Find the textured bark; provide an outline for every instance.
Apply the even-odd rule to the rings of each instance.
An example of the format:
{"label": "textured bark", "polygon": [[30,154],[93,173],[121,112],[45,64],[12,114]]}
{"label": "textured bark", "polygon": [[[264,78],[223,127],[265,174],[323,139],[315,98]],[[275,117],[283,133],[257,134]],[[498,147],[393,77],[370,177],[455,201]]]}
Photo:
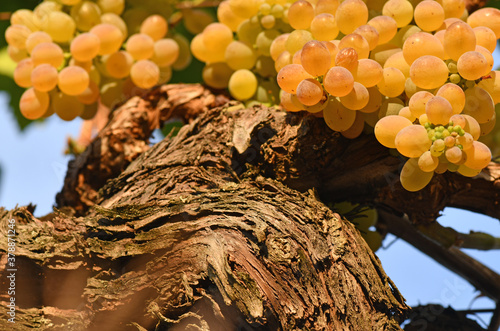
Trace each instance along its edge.
{"label": "textured bark", "polygon": [[101,190],[97,203],[86,217],[77,218],[59,211],[38,221],[26,210],[2,211],[2,223],[13,216],[18,222],[18,258],[30,271],[30,293],[37,293],[20,300],[20,314],[28,326],[37,323],[39,329],[49,328],[49,322],[60,329],[119,330],[136,329],[205,330],[398,330],[408,308],[403,298],[381,268],[380,263],[352,224],[342,219],[319,201],[315,190],[300,192],[251,170],[248,161],[253,136],[262,144],[273,136],[272,125],[289,121],[287,114],[266,109],[231,111],[220,109],[207,113],[191,125],[184,127],[174,139],[166,139],[141,155],[117,178],[109,181]]}

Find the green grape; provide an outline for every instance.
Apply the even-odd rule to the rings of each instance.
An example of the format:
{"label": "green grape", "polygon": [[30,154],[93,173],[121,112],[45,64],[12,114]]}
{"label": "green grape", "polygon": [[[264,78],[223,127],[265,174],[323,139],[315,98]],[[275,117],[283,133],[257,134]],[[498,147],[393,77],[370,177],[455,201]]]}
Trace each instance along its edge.
{"label": "green grape", "polygon": [[449,78],[450,82],[454,84],[459,84],[461,80],[461,79],[460,75],[456,74],[451,74]]}
{"label": "green grape", "polygon": [[343,37],[337,47],[341,50],[345,48],[353,48],[357,53],[359,59],[364,59],[368,58],[369,52],[369,46],[368,42],[364,37],[360,35],[355,33],[351,33]]}
{"label": "green grape", "polygon": [[496,35],[496,39],[500,39],[500,11],[496,8],[481,8],[470,15],[467,19],[467,23],[473,28],[480,26],[485,26],[491,29]]}
{"label": "green grape", "polygon": [[63,69],[59,72],[58,83],[57,85],[62,92],[70,96],[75,96],[83,93],[89,84],[89,76],[87,72],[83,68],[76,66],[68,66]]}
{"label": "green grape", "polygon": [[421,170],[425,172],[432,172],[436,169],[439,164],[439,160],[438,157],[432,155],[430,151],[425,151],[418,159],[418,165]]}
{"label": "green grape", "polygon": [[237,34],[239,41],[244,42],[251,45],[255,44],[258,34],[263,30],[260,26],[253,23],[249,20],[244,20],[238,27]]}
{"label": "green grape", "polygon": [[230,78],[234,71],[233,69],[229,67],[226,63],[220,62],[215,63],[206,64],[202,72],[202,76],[205,83],[211,87],[220,89],[227,88]]}
{"label": "green grape", "polygon": [[391,17],[396,21],[398,28],[404,27],[408,25],[412,21],[413,17],[413,7],[410,1],[404,0],[388,0],[384,5],[382,11],[382,15],[386,16]]}
{"label": "green grape", "polygon": [[31,87],[32,85],[31,78],[31,74],[34,68],[34,64],[32,59],[31,58],[27,58],[22,60],[17,64],[13,74],[13,78],[16,84],[21,87],[26,88]]}
{"label": "green grape", "polygon": [[128,31],[127,26],[124,20],[119,16],[113,13],[106,13],[102,15],[101,16],[101,23],[106,23],[111,24],[115,26],[121,31],[123,36],[128,36]]}
{"label": "green grape", "polygon": [[406,61],[410,66],[414,61],[423,56],[430,55],[434,56],[440,59],[444,59],[444,50],[442,45],[438,38],[429,33],[425,32],[419,32],[412,35],[407,38],[403,45],[403,55]]}
{"label": "green grape", "polygon": [[339,29],[342,33],[346,35],[353,32],[356,28],[367,23],[368,19],[368,9],[365,3],[361,0],[344,0],[338,7],[335,13],[335,20]]}
{"label": "green grape", "polygon": [[17,25],[12,25],[7,28],[5,32],[5,37],[8,44],[15,47],[19,49],[26,49],[26,42],[32,31],[27,27],[23,25],[15,24]]}
{"label": "green grape", "polygon": [[296,92],[297,98],[303,105],[308,106],[312,106],[318,103],[322,99],[323,95],[323,88],[320,83],[316,79],[308,78],[303,80],[298,84]]}
{"label": "green grape", "polygon": [[301,29],[308,29],[314,17],[314,7],[308,2],[304,0],[298,0],[293,3],[288,10],[288,21],[291,26],[296,30]]}
{"label": "green grape", "polygon": [[221,2],[217,8],[217,17],[219,22],[229,27],[233,32],[237,32],[238,26],[246,19],[244,18],[239,16],[234,13],[231,8],[228,0],[226,0]]}
{"label": "green grape", "polygon": [[437,88],[441,86],[447,81],[449,72],[447,66],[442,60],[435,56],[430,55],[422,56],[413,62],[410,68],[410,77],[417,87],[428,89],[432,89]]}
{"label": "green grape", "polygon": [[485,144],[478,141],[473,141],[472,147],[463,151],[466,155],[466,160],[464,165],[472,169],[476,169],[477,170],[485,168],[491,160],[491,152],[489,148]]}
{"label": "green grape", "polygon": [[476,80],[489,73],[490,72],[490,68],[487,61],[483,55],[479,52],[474,51],[470,51],[462,54],[458,60],[457,65],[458,73],[464,78],[468,80]]}
{"label": "green grape", "polygon": [[27,52],[31,53],[34,48],[35,47],[39,44],[41,43],[48,42],[48,43],[52,42],[52,39],[48,33],[41,31],[36,31],[32,33],[31,33],[26,40],[25,44]]}
{"label": "green grape", "polygon": [[419,3],[415,8],[414,13],[414,19],[416,23],[422,30],[427,31],[434,31],[438,29],[442,25],[445,18],[445,14],[444,10],[440,4],[436,1],[430,0],[424,0]]}
{"label": "green grape", "polygon": [[115,26],[111,24],[107,23],[102,23],[93,27],[90,32],[98,37],[100,41],[100,45],[98,55],[104,55],[111,54],[119,50],[122,44],[124,37],[119,29]]}
{"label": "green grape", "polygon": [[125,6],[125,1],[123,0],[97,0],[97,3],[99,7],[103,13],[113,13],[117,15],[121,15],[124,10]]}
{"label": "green grape", "polygon": [[461,55],[467,52],[475,50],[476,40],[475,35],[471,27],[466,23],[462,21],[457,21],[449,26],[446,30],[444,37],[444,50],[452,60],[457,61]]}
{"label": "green grape", "polygon": [[400,177],[400,181],[404,189],[411,192],[415,192],[420,190],[424,188],[431,180],[433,176],[433,172],[426,172],[422,171],[418,165],[418,158],[410,158],[404,165],[401,171]]}
{"label": "green grape", "polygon": [[64,55],[61,47],[54,43],[41,43],[34,48],[31,54],[31,58],[35,67],[43,63],[51,64],[53,66],[57,68],[63,64],[64,59]]}
{"label": "green grape", "polygon": [[397,31],[397,25],[396,21],[392,18],[387,16],[374,16],[367,24],[375,28],[379,35],[378,45],[384,44],[388,42],[396,35]]}
{"label": "green grape", "polygon": [[485,26],[478,26],[473,28],[473,31],[476,38],[476,46],[479,45],[485,48],[492,54],[496,47],[496,36],[494,32],[489,28]]}
{"label": "green grape", "polygon": [[384,146],[390,148],[396,148],[395,140],[398,133],[404,128],[412,125],[411,121],[404,117],[396,115],[390,115],[382,118],[376,123],[374,130],[375,136],[378,141]]}
{"label": "green grape", "polygon": [[71,121],[83,113],[84,105],[74,96],[68,95],[62,92],[59,92],[52,95],[53,96],[52,101],[52,106],[54,110],[58,117],[65,121]]}
{"label": "green grape", "polygon": [[72,56],[75,60],[83,62],[91,61],[93,59],[98,55],[100,47],[100,40],[95,34],[89,33],[81,33],[71,41],[70,50]]}
{"label": "green grape", "polygon": [[129,37],[126,43],[126,47],[125,48],[127,52],[131,55],[134,60],[142,60],[151,58],[155,52],[155,41],[150,36],[146,34],[141,33],[139,34],[134,34]]}
{"label": "green grape", "polygon": [[49,108],[50,99],[48,93],[40,91],[38,91],[33,88],[29,88],[21,96],[19,105],[21,113],[24,117],[31,120],[35,120],[42,117]]}
{"label": "green grape", "polygon": [[166,20],[162,16],[158,15],[151,15],[144,20],[141,25],[140,30],[140,34],[145,34],[151,37],[155,42],[165,37],[168,31],[168,24]]}
{"label": "green grape", "polygon": [[430,148],[432,143],[428,136],[427,131],[422,125],[412,125],[404,128],[396,135],[395,142],[396,147],[399,152],[406,157],[415,158],[419,157],[426,151]]}
{"label": "green grape", "polygon": [[354,78],[349,70],[348,70],[343,67],[337,66],[329,69],[323,80],[323,84],[326,91],[330,94],[334,96],[341,97],[347,95],[353,89],[354,83]]}
{"label": "green grape", "polygon": [[323,116],[326,124],[333,130],[338,132],[342,132],[348,130],[354,123],[356,116],[356,111],[348,109],[344,106],[338,101],[334,98],[330,98],[327,105],[323,110]]}
{"label": "green grape", "polygon": [[44,92],[48,92],[56,87],[58,80],[58,74],[57,69],[49,64],[41,64],[33,69],[31,73],[31,81],[32,85],[36,90]]}
{"label": "green grape", "polygon": [[238,100],[246,100],[252,97],[255,93],[257,89],[257,79],[254,74],[250,71],[246,69],[241,69],[234,72],[231,76],[229,80],[228,87],[229,91],[234,98]]}
{"label": "green grape", "polygon": [[102,58],[106,69],[106,71],[110,77],[117,78],[127,78],[130,74],[131,68],[134,62],[134,59],[130,53],[126,51],[119,51]]}
{"label": "green grape", "polygon": [[491,97],[487,91],[480,87],[476,86],[470,88],[465,91],[465,106],[463,110],[463,114],[469,115],[476,119],[478,123],[486,123],[494,116],[495,112],[495,106],[493,101]]}
{"label": "green grape", "polygon": [[357,72],[355,81],[360,83],[366,87],[371,87],[376,85],[382,80],[383,76],[383,70],[379,63],[373,60],[369,59],[360,59],[358,62]]}
{"label": "green grape", "polygon": [[293,30],[295,31],[291,32],[287,39],[285,43],[285,49],[292,55],[299,50],[308,42],[312,40],[313,40],[312,34],[308,31],[304,30]]}
{"label": "green grape", "polygon": [[278,85],[285,91],[289,93],[295,94],[298,84],[304,79],[313,77],[304,69],[302,65],[296,64],[290,64],[283,67],[279,72],[277,78]]}
{"label": "green grape", "polygon": [[300,57],[301,63],[305,70],[310,74],[315,77],[319,76],[323,76],[330,68],[331,62],[331,56],[329,50],[321,42],[317,41],[309,41],[303,46],[302,51]]}
{"label": "green grape", "polygon": [[369,98],[369,93],[365,86],[357,82],[354,82],[353,88],[347,95],[340,97],[340,101],[342,105],[349,109],[354,110],[359,110],[363,108],[368,104]]}
{"label": "green grape", "polygon": [[439,96],[432,97],[426,102],[425,109],[429,122],[436,125],[440,124],[444,125],[450,122],[450,118],[453,114],[453,110],[452,106],[448,100],[443,97]]}
{"label": "green grape", "polygon": [[338,35],[339,31],[335,21],[335,17],[331,14],[326,13],[322,13],[314,17],[310,24],[310,30],[314,39],[322,41],[326,41],[335,39]]}
{"label": "green grape", "polygon": [[160,72],[158,66],[153,62],[149,60],[140,60],[133,64],[130,70],[130,76],[134,84],[140,88],[148,89],[158,84],[160,76]]}
{"label": "green grape", "polygon": [[388,67],[383,69],[382,78],[377,85],[377,86],[382,94],[389,97],[395,97],[399,95],[404,92],[405,88],[405,83],[406,79],[401,71],[396,68]]}
{"label": "green grape", "polygon": [[89,1],[81,1],[80,3],[72,7],[70,14],[76,25],[76,28],[81,31],[89,31],[93,27],[101,22],[101,10],[97,4],[93,2]]}
{"label": "green grape", "polygon": [[271,45],[276,38],[282,34],[279,31],[275,30],[266,30],[261,32],[257,35],[257,36],[255,45],[257,53],[260,55],[270,56],[270,49]]}

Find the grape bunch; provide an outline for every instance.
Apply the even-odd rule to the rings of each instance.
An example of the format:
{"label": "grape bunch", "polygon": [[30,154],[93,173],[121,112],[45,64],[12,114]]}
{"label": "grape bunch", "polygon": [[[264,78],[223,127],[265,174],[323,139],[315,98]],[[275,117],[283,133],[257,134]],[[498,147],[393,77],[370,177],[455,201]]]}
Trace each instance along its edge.
{"label": "grape bunch", "polygon": [[90,119],[96,114],[99,103],[110,108],[126,98],[159,84],[167,82],[172,74],[172,68],[181,69],[189,65],[189,43],[181,36],[166,37],[169,29],[167,19],[173,12],[165,2],[162,6],[155,5],[150,1],[131,1],[126,4],[124,0],[59,0],[41,2],[33,11],[24,9],[14,12],[11,17],[11,24],[5,32],[9,55],[18,64],[13,74],[16,84],[26,89],[20,100],[20,110],[24,117],[33,120],[50,116],[55,113],[63,120],[69,121],[79,116],[85,119]]}
{"label": "grape bunch", "polygon": [[[425,0],[421,1],[391,0],[386,2],[353,0],[324,0],[312,1],[298,0],[287,8],[288,21],[293,30],[274,39],[271,49],[277,72],[277,81],[281,89],[281,105],[289,111],[307,111],[323,118],[330,128],[348,138],[357,138],[369,126],[373,127],[378,141],[388,148],[396,148],[399,153],[409,158],[403,167],[400,177],[402,186],[408,191],[418,191],[429,183],[434,173],[457,172],[465,176],[475,176],[490,162],[492,154],[488,146],[477,139],[493,131],[496,125],[495,104],[500,102],[500,83],[497,71],[493,71],[493,51],[500,36],[500,10],[492,8],[482,8],[469,16],[463,0]],[[498,138],[484,139],[493,143]]]}

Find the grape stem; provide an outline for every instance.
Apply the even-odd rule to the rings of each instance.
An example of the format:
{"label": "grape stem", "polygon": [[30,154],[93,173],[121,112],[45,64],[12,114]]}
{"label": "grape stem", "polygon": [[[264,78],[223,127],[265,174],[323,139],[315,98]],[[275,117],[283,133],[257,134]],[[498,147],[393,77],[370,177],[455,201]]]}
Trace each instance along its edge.
{"label": "grape stem", "polygon": [[10,20],[10,18],[12,14],[11,12],[0,12],[0,21],[3,21]]}

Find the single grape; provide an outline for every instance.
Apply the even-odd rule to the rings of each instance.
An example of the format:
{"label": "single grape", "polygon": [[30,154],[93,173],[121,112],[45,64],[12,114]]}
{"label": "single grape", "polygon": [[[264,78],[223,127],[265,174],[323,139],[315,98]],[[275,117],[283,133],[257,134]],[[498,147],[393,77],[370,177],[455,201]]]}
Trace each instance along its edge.
{"label": "single grape", "polygon": [[367,24],[375,28],[379,35],[378,45],[384,44],[388,42],[396,35],[397,31],[397,24],[395,20],[391,17],[385,16],[374,16]]}
{"label": "single grape", "polygon": [[62,92],[58,92],[52,95],[52,106],[54,110],[58,117],[65,121],[71,121],[77,117],[82,113],[84,109],[84,105],[74,96],[68,95]]}
{"label": "single grape", "polygon": [[122,44],[124,37],[119,29],[115,26],[111,24],[107,23],[102,23],[93,27],[90,32],[98,37],[100,41],[100,46],[98,54],[103,55],[111,54],[119,50]]}
{"label": "single grape", "polygon": [[289,93],[295,94],[298,84],[304,79],[313,77],[306,71],[302,65],[296,64],[290,64],[283,67],[279,72],[277,77],[277,81],[280,87],[285,91]]}
{"label": "single grape", "polygon": [[478,141],[474,141],[471,148],[464,151],[466,155],[466,160],[464,165],[472,169],[477,169],[477,170],[485,168],[491,160],[491,152],[489,148],[485,144]]}
{"label": "single grape", "polygon": [[261,3],[255,0],[229,0],[230,7],[233,12],[237,15],[245,18],[249,18],[257,14],[259,10],[260,4]]}
{"label": "single grape", "polygon": [[465,8],[465,1],[463,0],[441,0],[440,3],[442,6],[444,10],[445,16],[447,18],[459,18],[464,14]]}
{"label": "single grape", "polygon": [[480,126],[476,119],[472,116],[465,114],[460,115],[466,119],[466,124],[464,128],[463,129],[470,134],[473,138],[475,140],[479,139],[480,135]]}
{"label": "single grape", "polygon": [[364,37],[367,41],[369,45],[369,50],[373,50],[378,44],[379,38],[379,34],[377,30],[377,29],[370,25],[366,24],[357,28],[354,32]]}
{"label": "single grape", "polygon": [[351,72],[353,76],[357,74],[358,64],[358,55],[355,49],[353,48],[346,48],[339,50],[335,58],[335,64],[336,66],[340,66],[345,68]]}
{"label": "single grape", "polygon": [[432,172],[436,169],[439,164],[439,159],[436,157],[432,155],[430,151],[426,151],[419,157],[418,161],[418,165],[421,170],[425,172]]}
{"label": "single grape", "polygon": [[57,69],[49,64],[41,64],[33,69],[31,73],[31,81],[33,86],[36,90],[44,92],[48,92],[56,87],[58,80],[58,74]]}
{"label": "single grape", "polygon": [[218,62],[216,63],[212,63],[205,65],[202,72],[202,76],[205,83],[211,87],[220,89],[227,88],[231,76],[235,71],[226,64],[227,63]]}
{"label": "single grape", "polygon": [[250,71],[246,69],[241,69],[234,72],[229,80],[228,87],[229,91],[234,98],[238,100],[245,100],[251,98],[255,93],[257,89],[257,79],[254,74]]}
{"label": "single grape", "polygon": [[470,88],[465,91],[465,105],[463,110],[463,114],[469,115],[475,118],[479,124],[486,123],[494,116],[495,112],[495,106],[493,101],[491,97],[487,91],[482,88],[478,86],[473,86],[475,87]]}
{"label": "single grape", "polygon": [[139,34],[135,34],[129,37],[126,43],[126,47],[125,48],[127,52],[131,55],[134,60],[139,60],[148,59],[152,57],[154,53],[155,47],[155,41],[150,36],[146,34],[141,33]]}
{"label": "single grape", "polygon": [[427,102],[425,106],[425,111],[427,115],[429,122],[436,125],[440,124],[444,125],[450,122],[450,118],[453,114],[452,106],[448,100],[443,97],[439,96],[435,96],[430,98]]}
{"label": "single grape", "polygon": [[304,46],[305,44],[313,39],[312,33],[306,30],[295,30],[290,33],[285,43],[285,47],[288,52],[293,55],[296,52]]}
{"label": "single grape", "polygon": [[64,59],[64,55],[61,47],[54,43],[41,43],[34,48],[31,54],[31,57],[35,66],[45,63],[50,64],[56,68],[60,67],[63,63]]}
{"label": "single grape", "polygon": [[41,43],[48,42],[48,43],[52,42],[52,39],[48,33],[41,31],[34,31],[36,32],[31,33],[26,40],[26,44],[25,42],[27,53],[31,53],[34,48],[35,47],[39,44]]}
{"label": "single grape", "polygon": [[425,114],[425,110],[426,104],[433,96],[433,94],[427,91],[420,91],[418,92],[417,92],[410,98],[409,103],[409,108],[412,114],[417,118],[421,116],[423,114]]}
{"label": "single grape", "polygon": [[414,61],[423,56],[428,55],[432,55],[440,59],[444,59],[444,49],[441,43],[438,38],[426,32],[419,32],[412,35],[407,38],[403,45],[403,54],[406,61],[410,66]]}
{"label": "single grape", "polygon": [[220,23],[210,23],[203,31],[203,41],[207,51],[212,52],[223,52],[229,43],[231,43],[233,39],[233,34],[230,28]]}
{"label": "single grape", "polygon": [[428,136],[427,131],[422,125],[412,125],[404,128],[396,135],[395,142],[396,147],[399,152],[403,155],[412,158],[420,157],[423,153],[429,149],[432,143]]}
{"label": "single grape", "polygon": [[31,87],[32,85],[31,78],[31,74],[34,68],[34,64],[32,59],[31,58],[27,58],[22,60],[17,64],[13,74],[13,78],[16,84],[21,87],[26,88]]}
{"label": "single grape", "polygon": [[336,24],[334,15],[327,13],[323,13],[314,17],[310,24],[310,30],[314,39],[322,41],[326,41],[335,39],[338,35],[339,29]]}
{"label": "single grape", "polygon": [[32,31],[27,27],[23,25],[16,24],[8,27],[5,32],[5,38],[8,44],[15,47],[19,49],[26,49],[26,42]]}
{"label": "single grape", "polygon": [[466,100],[464,91],[457,84],[448,83],[439,88],[440,89],[436,92],[436,96],[440,96],[448,100],[451,105],[453,110],[453,114],[460,114],[464,108]]}
{"label": "single grape", "polygon": [[130,71],[130,76],[132,80],[135,85],[141,88],[148,89],[158,84],[160,76],[160,72],[158,66],[153,62],[149,60],[140,60],[133,64]]}
{"label": "single grape", "polygon": [[89,84],[89,76],[87,72],[83,68],[76,66],[70,66],[65,68],[59,72],[58,82],[58,86],[61,91],[66,94],[71,96],[75,96],[83,93]]}
{"label": "single grape", "polygon": [[398,28],[404,27],[408,25],[412,21],[413,17],[413,7],[410,1],[404,0],[389,0],[383,5],[382,15],[386,16],[391,17],[396,21]]}
{"label": "single grape", "polygon": [[485,26],[478,26],[473,28],[473,31],[475,35],[476,39],[476,46],[478,45],[482,46],[487,49],[492,54],[496,47],[496,36],[494,32],[489,28]]}
{"label": "single grape", "polygon": [[109,75],[114,78],[124,78],[129,76],[131,68],[134,62],[132,55],[126,51],[118,51],[106,57],[104,62],[106,70]]}
{"label": "single grape", "polygon": [[422,56],[413,62],[410,68],[410,77],[415,84],[416,85],[421,88],[428,89],[432,89],[437,88],[441,86],[445,83],[448,78],[449,71],[447,66],[442,60],[435,56],[430,55]]}
{"label": "single grape", "polygon": [[368,19],[368,9],[365,3],[361,0],[344,0],[338,7],[335,14],[335,20],[339,29],[342,33],[346,35],[353,32],[356,28],[367,23]]}
{"label": "single grape", "polygon": [[355,81],[360,83],[366,87],[371,87],[376,85],[382,80],[383,76],[383,69],[379,63],[373,60],[369,59],[360,59],[358,62],[357,72]]}
{"label": "single grape", "polygon": [[470,15],[467,19],[467,23],[473,28],[480,26],[485,26],[491,29],[496,35],[496,39],[500,39],[500,10],[496,8],[482,8],[476,11]]}
{"label": "single grape", "polygon": [[298,99],[303,105],[308,106],[312,106],[319,103],[323,96],[323,88],[320,83],[316,79],[308,78],[301,81],[298,85],[296,94]]}
{"label": "single grape", "polygon": [[310,41],[303,46],[300,59],[301,59],[301,63],[305,70],[310,74],[315,77],[322,76],[329,70],[331,62],[331,56],[329,50],[321,42],[317,41]]}
{"label": "single grape", "polygon": [[19,49],[13,46],[9,45],[7,47],[7,52],[10,58],[11,59],[15,62],[17,63],[24,59],[28,58],[28,53],[26,49]]}
{"label": "single grape", "polygon": [[411,192],[415,192],[420,190],[424,188],[431,180],[433,176],[433,172],[425,172],[420,169],[417,158],[410,158],[404,165],[401,171],[400,177],[400,181],[404,189]]}
{"label": "single grape", "polygon": [[466,23],[462,21],[457,21],[449,26],[446,30],[444,37],[444,49],[447,54],[452,60],[457,61],[461,55],[467,52],[475,50],[476,42],[476,38],[474,32],[470,26]]}
{"label": "single grape", "polygon": [[113,13],[106,13],[102,15],[101,16],[101,23],[106,23],[111,24],[115,26],[121,31],[123,37],[124,36],[128,36],[128,29],[126,24],[124,20],[119,16]]}
{"label": "single grape", "polygon": [[354,78],[349,70],[348,70],[343,67],[337,66],[329,69],[323,80],[324,87],[327,92],[334,96],[341,97],[347,95],[353,89],[354,83]]}
{"label": "single grape", "polygon": [[73,39],[70,46],[70,51],[73,58],[79,61],[83,62],[90,61],[95,58],[98,54],[100,49],[100,40],[95,34],[89,33],[82,33]]}
{"label": "single grape", "polygon": [[91,1],[81,1],[80,3],[72,7],[70,12],[72,20],[74,20],[74,24],[76,24],[76,28],[81,31],[87,32],[93,27],[101,22],[101,10],[97,4]]}
{"label": "single grape", "polygon": [[121,15],[124,10],[125,6],[125,1],[123,0],[97,0],[97,3],[99,7],[103,13],[113,13],[117,15]]}
{"label": "single grape", "polygon": [[430,0],[424,0],[417,4],[414,11],[414,19],[416,23],[422,30],[427,31],[434,31],[438,29],[442,24],[445,18],[445,14],[444,10],[440,4],[436,1]]}
{"label": "single grape", "polygon": [[476,80],[489,73],[490,72],[490,68],[487,61],[483,55],[479,52],[474,51],[470,51],[462,54],[458,60],[457,65],[458,73],[464,78],[468,80]]}
{"label": "single grape", "polygon": [[308,29],[314,17],[314,7],[308,2],[304,0],[298,0],[293,3],[288,10],[288,19],[289,23],[295,30],[302,29]]}
{"label": "single grape", "polygon": [[166,38],[158,40],[154,44],[154,52],[151,60],[155,63],[160,67],[164,67],[173,65],[179,57],[180,52],[180,48],[178,43],[174,39]]}
{"label": "single grape", "polygon": [[315,9],[315,14],[318,15],[324,13],[329,13],[327,14],[335,15],[335,14],[340,3],[340,1],[338,0],[319,0],[316,2]]}
{"label": "single grape", "polygon": [[369,98],[369,93],[365,86],[357,82],[354,82],[353,88],[347,95],[340,97],[340,101],[342,105],[349,109],[354,110],[359,110],[363,108],[368,104]]}
{"label": "single grape", "polygon": [[342,132],[347,130],[354,124],[356,116],[356,111],[348,109],[339,102],[334,98],[330,98],[327,105],[323,111],[323,116],[326,124],[333,130],[338,132]]}
{"label": "single grape", "polygon": [[40,91],[38,91],[33,88],[29,88],[21,96],[19,105],[21,113],[24,117],[31,120],[35,120],[42,117],[49,107],[50,99],[48,93]]}
{"label": "single grape", "polygon": [[406,79],[401,71],[396,68],[388,67],[383,69],[382,78],[377,85],[377,86],[382,94],[389,97],[395,97],[399,95],[404,91],[405,87],[405,83]]}

